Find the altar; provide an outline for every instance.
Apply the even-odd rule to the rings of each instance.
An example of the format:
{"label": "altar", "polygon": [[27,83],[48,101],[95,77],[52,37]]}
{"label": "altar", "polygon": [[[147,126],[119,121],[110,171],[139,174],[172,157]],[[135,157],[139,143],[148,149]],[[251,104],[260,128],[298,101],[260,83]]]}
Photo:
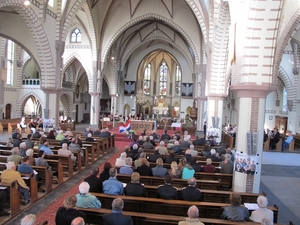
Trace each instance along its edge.
{"label": "altar", "polygon": [[168,106],[165,100],[166,99],[158,99],[158,101],[157,106],[154,106],[153,109],[153,113],[155,114],[166,115],[170,114],[168,113],[169,109]]}
{"label": "altar", "polygon": [[145,128],[146,130],[152,132],[150,131],[154,130],[154,127],[155,121],[151,121],[135,120],[131,120],[130,123],[130,128],[131,130],[135,130],[138,133],[143,132]]}

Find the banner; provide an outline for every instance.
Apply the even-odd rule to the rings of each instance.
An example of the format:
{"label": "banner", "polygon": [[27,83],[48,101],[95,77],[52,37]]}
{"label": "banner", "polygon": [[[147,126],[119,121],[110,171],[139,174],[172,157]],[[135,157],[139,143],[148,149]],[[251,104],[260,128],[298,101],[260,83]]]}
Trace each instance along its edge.
{"label": "banner", "polygon": [[127,130],[128,132],[130,129],[130,120],[127,120],[126,123],[120,123],[119,128],[119,133],[121,133]]}

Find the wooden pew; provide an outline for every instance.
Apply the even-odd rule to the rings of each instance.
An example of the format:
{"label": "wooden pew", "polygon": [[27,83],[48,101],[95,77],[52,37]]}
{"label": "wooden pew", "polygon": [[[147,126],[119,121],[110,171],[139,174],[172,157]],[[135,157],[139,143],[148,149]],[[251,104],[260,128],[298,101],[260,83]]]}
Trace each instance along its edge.
{"label": "wooden pew", "polygon": [[67,171],[67,175],[70,179],[74,174],[73,173],[73,162],[71,158],[71,156],[48,155],[49,154],[45,155],[45,158],[48,162],[48,159],[56,160],[60,160],[63,170],[63,172],[65,168]]}
{"label": "wooden pew", "polygon": [[12,134],[13,129],[17,128],[17,124],[21,122],[21,118],[15,118],[13,119],[8,119],[0,120],[1,125],[0,132],[1,133],[5,130],[7,130],[9,134]]}
{"label": "wooden pew", "polygon": [[55,170],[56,174],[57,172],[58,184],[62,184],[64,182],[63,177],[63,167],[60,159],[56,160],[58,159],[47,159],[47,161],[49,165],[49,167],[50,165],[53,173]]}
{"label": "wooden pew", "polygon": [[[202,197],[202,201],[207,202],[225,203],[230,204],[230,197],[231,191],[214,190],[208,189],[201,189]],[[241,196],[242,200],[242,204],[245,203],[254,203],[257,201],[257,197],[260,195],[264,195],[265,197],[265,193],[257,194],[259,193],[250,193],[238,192]],[[154,198],[156,198],[157,186],[145,185],[144,186],[146,191],[147,197]],[[183,188],[178,188],[178,196],[182,195],[181,194],[181,189]]]}
{"label": "wooden pew", "polygon": [[29,188],[30,192],[30,201],[33,203],[37,201],[38,199],[38,188],[37,181],[34,176],[34,174],[21,174],[22,177],[26,184]]}
{"label": "wooden pew", "polygon": [[[158,214],[171,215],[186,216],[188,208],[192,205],[196,205],[199,210],[199,214],[203,217],[208,218],[219,219],[223,212],[224,207],[228,206],[228,203],[201,202],[193,202],[181,200],[173,200],[153,198],[130,196],[107,195],[102,193],[90,193],[96,196],[100,200],[102,204],[102,208],[111,208],[111,204],[113,200],[118,197],[122,198],[124,202],[124,210],[129,211],[145,213],[153,213]],[[274,212],[274,222],[277,223],[278,213],[278,207],[267,207]]]}
{"label": "wooden pew", "polygon": [[[216,180],[197,180],[197,188],[202,189],[211,189],[216,190],[220,189],[220,182]],[[146,185],[149,185],[156,186],[164,184],[164,178],[159,177],[147,176],[140,176],[140,182]],[[185,180],[178,178],[173,178],[172,181],[172,185],[178,188],[186,187],[187,185],[187,180]],[[124,183],[130,183],[131,181],[131,175],[128,175],[118,174],[117,177],[118,180]]]}
{"label": "wooden pew", "polygon": [[41,167],[43,166],[33,166],[33,169],[38,172],[39,182],[39,183],[43,184],[45,189],[45,193],[48,193],[52,191],[52,174],[49,168],[49,166]]}
{"label": "wooden pew", "polygon": [[[185,221],[186,216],[165,215],[149,213],[145,213],[128,211],[123,211],[121,214],[131,216],[135,225],[153,225],[160,224],[164,225],[175,224],[177,225],[179,221]],[[89,208],[76,208],[86,214],[87,219],[85,222],[89,224],[103,224],[103,215],[106,214],[111,213],[111,209],[107,209],[103,208],[99,209]],[[248,222],[238,222],[219,219],[202,218],[201,214],[201,218],[198,219],[206,225],[260,225],[260,223],[247,221]],[[273,225],[279,225],[278,223]],[[291,223],[288,225],[292,225]],[[279,224],[282,225],[284,224]]]}
{"label": "wooden pew", "polygon": [[17,185],[17,181],[15,181],[9,184],[6,184],[0,183],[0,189],[7,191],[6,193],[8,194],[10,202],[9,201],[10,209],[10,215],[12,216],[17,215],[20,211],[20,193],[18,190]]}

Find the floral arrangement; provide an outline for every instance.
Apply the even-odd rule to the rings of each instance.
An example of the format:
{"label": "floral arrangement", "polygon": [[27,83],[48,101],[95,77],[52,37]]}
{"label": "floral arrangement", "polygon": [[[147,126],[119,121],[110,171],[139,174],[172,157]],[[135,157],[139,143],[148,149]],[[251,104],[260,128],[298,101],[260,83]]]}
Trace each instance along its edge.
{"label": "floral arrangement", "polygon": [[134,130],[128,130],[130,131],[126,130],[124,132],[128,139],[132,139],[133,134],[136,135],[136,131]]}

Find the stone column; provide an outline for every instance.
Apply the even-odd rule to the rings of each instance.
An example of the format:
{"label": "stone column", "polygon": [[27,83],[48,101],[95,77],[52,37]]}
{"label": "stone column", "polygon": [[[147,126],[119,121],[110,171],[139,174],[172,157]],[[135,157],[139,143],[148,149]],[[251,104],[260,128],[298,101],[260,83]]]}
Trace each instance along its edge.
{"label": "stone column", "polygon": [[198,97],[196,98],[197,102],[197,130],[199,131],[203,131],[204,120],[203,115],[204,117],[204,106],[206,99],[206,97]]}
{"label": "stone column", "polygon": [[89,92],[89,93],[91,96],[91,101],[90,120],[90,124],[92,129],[98,128],[99,124],[100,120],[99,122],[100,103],[100,99],[101,93],[99,92]]}
{"label": "stone column", "polygon": [[[264,119],[265,117],[265,106],[266,96],[271,92],[276,90],[276,87],[271,86],[253,85],[235,85],[230,88],[235,92],[236,92],[239,99],[238,110],[238,127],[236,136],[235,147],[237,152],[247,153],[250,157],[256,159],[256,169],[254,175],[234,171],[233,184],[233,190],[241,192],[251,192],[258,193],[259,191],[261,172],[261,166],[263,146]],[[249,148],[249,142],[251,139],[247,138],[247,133],[252,132],[252,147],[253,148]]]}
{"label": "stone column", "polygon": [[221,139],[222,122],[223,116],[223,107],[224,97],[222,96],[208,96],[207,99],[207,130],[211,129],[209,128],[214,128],[218,129],[219,136],[218,137],[216,141],[219,142],[223,141]]}
{"label": "stone column", "polygon": [[45,97],[44,101],[45,103],[45,107],[43,110],[43,118],[48,119],[54,119],[55,123],[55,126],[58,127],[59,123],[59,111],[60,95],[61,89],[51,88],[41,88],[41,89],[45,94],[44,98]]}

